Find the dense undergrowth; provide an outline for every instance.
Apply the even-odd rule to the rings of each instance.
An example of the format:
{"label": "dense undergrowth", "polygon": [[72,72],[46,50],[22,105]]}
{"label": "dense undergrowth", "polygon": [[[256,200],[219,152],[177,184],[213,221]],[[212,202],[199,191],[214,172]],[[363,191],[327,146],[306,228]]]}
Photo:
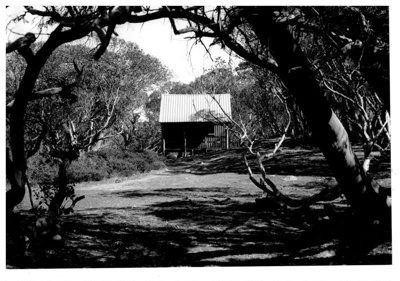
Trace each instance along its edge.
{"label": "dense undergrowth", "polygon": [[[165,167],[162,157],[155,152],[146,150],[142,152],[135,152],[127,150],[121,150],[113,148],[105,148],[97,151],[91,151],[84,154],[77,160],[72,162],[68,169],[68,178],[70,182],[77,183],[91,181],[98,181],[109,178],[116,177],[127,177],[136,174],[161,169]],[[54,183],[57,178],[58,170],[57,162],[40,154],[37,154],[28,160],[28,178],[32,183],[49,184]]]}

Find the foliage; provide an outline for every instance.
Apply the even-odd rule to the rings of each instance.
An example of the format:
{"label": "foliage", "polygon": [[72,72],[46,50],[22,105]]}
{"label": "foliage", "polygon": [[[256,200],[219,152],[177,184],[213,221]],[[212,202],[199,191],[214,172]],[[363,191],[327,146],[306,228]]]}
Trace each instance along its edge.
{"label": "foliage", "polygon": [[[104,148],[97,151],[92,151],[85,153],[77,160],[72,162],[68,169],[67,173],[70,184],[91,181],[98,181],[109,178],[122,176],[128,177],[138,173],[143,173],[164,168],[163,158],[153,151],[145,150],[142,152],[137,152],[126,150],[122,150],[115,148]],[[49,190],[56,185],[58,178],[58,171],[57,162],[45,157],[39,153],[29,159],[28,176],[32,183]]]}
{"label": "foliage", "polygon": [[[353,151],[346,130],[324,96],[323,80],[326,76],[320,62],[330,62],[341,53],[349,57],[354,63],[352,74],[358,72],[378,94],[383,100],[387,100],[389,89],[387,65],[388,61],[388,37],[376,35],[369,22],[369,8],[345,7],[334,7],[335,13],[341,24],[345,14],[345,24],[336,30],[323,24],[331,8],[299,7],[272,7],[268,6],[248,7],[224,7],[218,6],[210,9],[203,7],[193,10],[187,8],[182,14],[181,7],[170,7],[169,10],[180,14],[191,28],[183,28],[177,29],[173,19],[170,19],[176,34],[193,33],[196,38],[201,40],[202,36],[216,38],[213,43],[220,43],[223,48],[227,47],[264,71],[264,76],[270,72],[274,72],[302,110],[309,123],[316,140],[327,159],[346,197],[359,214],[364,217],[381,217],[387,220],[391,204],[386,195],[380,196],[376,183],[366,176],[367,169],[361,165]],[[252,151],[253,137],[249,137],[249,132],[256,132],[262,126],[252,123],[249,130],[244,122],[234,122],[242,131],[242,139],[249,139],[250,144],[249,149],[251,154],[257,154],[259,164],[265,156],[260,153]],[[262,189],[268,185],[272,194],[280,198],[282,196],[263,174],[263,183],[253,182]],[[372,14],[379,14],[385,24],[385,11],[387,7],[373,9]],[[288,106],[289,97],[283,96],[288,115],[291,115]],[[379,130],[384,130],[383,122],[377,122]],[[376,206],[380,211],[371,213],[371,206]],[[369,123],[367,116],[360,127]],[[360,99],[353,103],[364,102]],[[388,102],[383,102],[387,109]],[[351,21],[355,15],[357,20]],[[364,107],[361,111],[366,111]]]}
{"label": "foliage", "polygon": [[88,157],[85,153],[76,161],[72,162],[68,170],[68,178],[73,181],[77,183],[81,182],[94,181],[99,181],[103,179],[108,177],[110,171],[107,163],[105,159],[98,157],[94,159],[94,157]]}
{"label": "foliage", "polygon": [[50,157],[41,153],[39,153],[29,159],[28,162],[27,177],[35,183],[43,185],[55,184],[58,171],[58,167],[56,161]]}
{"label": "foliage", "polygon": [[[29,159],[28,164],[28,171],[27,176],[37,188],[32,189],[33,197],[38,203],[35,207],[36,215],[40,216],[44,214],[47,210],[57,192],[58,192],[59,184],[58,171],[59,173],[58,161],[44,153],[39,153]],[[61,213],[73,212],[73,203],[76,197],[75,192],[75,183],[72,181],[67,184],[65,192],[65,197],[60,209]]]}
{"label": "foliage", "polygon": [[[374,147],[384,150],[390,142],[390,129],[386,125],[389,119],[384,110],[389,110],[386,97],[389,90],[380,85],[388,78],[388,66],[386,61],[388,53],[387,7],[281,7],[274,10],[279,20],[288,25],[293,35],[300,45],[311,66],[317,75],[316,77],[322,88],[326,89],[326,95],[335,112],[343,122],[353,141],[362,141],[366,150],[366,158]],[[269,137],[279,136],[284,130],[289,117],[284,106],[288,106],[291,124],[288,134],[295,138],[308,139],[311,133],[303,114],[284,84],[279,80],[276,69],[271,65],[276,64],[270,55],[262,52],[259,39],[248,26],[245,19],[241,19],[241,26],[237,26],[239,42],[248,52],[259,56],[256,62],[252,60],[241,63],[235,73],[218,60],[214,67],[194,82],[188,85],[192,92],[220,93],[229,91],[233,97],[233,110],[235,119],[248,121],[249,113],[258,120],[256,122],[262,133]],[[241,13],[245,14],[240,7],[222,8],[232,18]],[[354,49],[361,41],[365,55]],[[263,60],[267,60],[271,67],[265,67]],[[376,68],[376,75],[369,74]],[[369,62],[370,58],[375,59],[373,63]],[[370,53],[371,47],[375,52]],[[181,84],[178,88],[184,88]]]}
{"label": "foliage", "polygon": [[124,129],[121,134],[123,142],[120,140],[115,141],[120,148],[141,152],[146,149],[158,151],[161,147],[161,127],[159,121],[159,116],[161,101],[161,95],[168,86],[164,84],[164,86],[152,92],[147,98],[142,108],[141,112],[135,114],[133,118],[129,123],[125,123]]}
{"label": "foliage", "polygon": [[[335,175],[350,203],[361,214],[371,214],[376,207],[386,215],[390,203],[386,195],[382,196],[378,189],[362,170],[352,149],[346,131],[322,94],[326,68],[332,67],[320,63],[326,61],[339,60],[340,53],[352,60],[354,67],[350,73],[360,75],[376,92],[383,102],[383,108],[389,111],[388,32],[388,7],[292,7],[252,6],[180,7],[165,6],[156,8],[123,6],[115,7],[44,7],[40,11],[26,5],[26,13],[47,18],[39,25],[59,24],[42,48],[34,54],[30,47],[22,44],[17,50],[25,59],[28,66],[15,95],[15,103],[11,105],[10,124],[10,145],[12,157],[6,160],[14,166],[6,171],[13,188],[7,194],[8,211],[12,209],[23,197],[26,156],[24,144],[24,128],[29,123],[24,120],[27,110],[26,106],[35,92],[34,86],[41,85],[39,74],[52,52],[63,44],[88,36],[92,33],[97,34],[100,43],[94,56],[97,60],[106,53],[117,24],[134,23],[163,18],[169,18],[175,34],[191,33],[200,43],[202,37],[210,37],[214,39],[213,43],[237,53],[251,63],[263,69],[265,75],[274,72],[297,101],[304,112]],[[129,82],[118,71],[114,72],[105,68],[111,82],[115,76],[122,83],[109,86],[107,77],[97,76],[89,80],[105,82],[104,87],[90,91],[83,88],[88,94],[86,111],[75,114],[70,103],[66,105],[66,110],[54,118],[56,127],[48,141],[51,150],[61,147],[61,153],[73,152],[70,160],[78,155],[79,151],[104,138],[104,133],[118,133],[123,126],[119,122],[127,110],[117,111],[117,103],[129,103],[119,95],[119,91]],[[223,90],[209,82],[216,81],[215,76],[228,77],[229,72],[213,71],[199,87],[211,92]],[[30,138],[39,140],[47,130],[44,111],[40,111],[33,133],[40,136]],[[54,84],[60,87],[75,84],[62,76]],[[114,165],[124,171],[131,168],[132,163],[122,164],[117,157]],[[174,19],[185,20],[186,27],[178,29]],[[282,96],[289,116],[288,96]],[[132,124],[133,112],[125,119]],[[258,121],[253,123],[257,131],[261,127]],[[97,99],[99,92],[107,94],[101,99]],[[78,145],[83,141],[87,141],[86,146]],[[74,95],[68,95],[72,103]],[[267,78],[262,86],[269,83]],[[54,106],[50,102],[46,108]],[[278,104],[271,99],[273,105]],[[339,76],[344,74],[339,70]],[[19,42],[26,42],[26,38]]]}
{"label": "foliage", "polygon": [[232,69],[231,64],[226,62],[220,58],[217,58],[211,68],[206,70],[204,74],[197,78],[192,82],[190,84],[191,87],[194,88],[196,93],[207,94],[211,95],[218,94],[233,93],[237,91],[237,84],[235,80],[235,75]]}
{"label": "foliage", "polygon": [[[74,45],[62,46],[50,57],[41,73],[36,86],[37,90],[66,85],[72,81],[74,73],[72,62],[78,55],[82,56],[78,62],[84,66],[84,75],[79,89],[75,91],[77,98],[76,103],[57,97],[51,97],[29,103],[27,111],[27,146],[31,146],[28,141],[36,138],[45,128],[53,137],[47,138],[51,144],[54,140],[54,134],[64,130],[64,124],[71,120],[76,127],[77,142],[85,149],[91,148],[86,145],[89,141],[94,142],[105,137],[107,129],[108,134],[119,131],[121,127],[127,126],[134,115],[134,111],[144,106],[147,100],[147,92],[160,86],[170,77],[169,71],[156,59],[144,53],[136,44],[115,39],[109,45],[109,52],[106,53],[101,61],[90,60],[91,49],[82,45]],[[18,55],[11,54],[7,59],[7,87],[8,99],[11,99],[21,79],[24,64]],[[35,44],[35,49],[39,49],[44,43]]]}
{"label": "foliage", "polygon": [[137,122],[131,133],[130,138],[130,143],[123,148],[127,149],[140,152],[146,149],[153,149],[157,151],[159,150],[161,141],[161,127],[158,121],[150,120],[142,121]]}
{"label": "foliage", "polygon": [[[35,210],[37,216],[43,215],[48,209],[58,190],[58,186],[55,184],[39,184],[39,189],[33,190],[33,197],[37,200],[38,204]],[[64,199],[59,211],[63,214],[67,214],[73,212],[74,202],[76,198],[74,184],[70,182],[67,186]]]}
{"label": "foliage", "polygon": [[22,78],[23,72],[26,66],[26,62],[24,61],[22,57],[15,53],[11,53],[6,56],[6,85],[7,103],[11,101],[13,95],[16,91]]}
{"label": "foliage", "polygon": [[[104,148],[98,151],[93,151],[86,153],[82,160],[77,161],[75,165],[71,165],[71,169],[70,174],[76,181],[99,180],[99,174],[103,174],[103,178],[107,178],[119,176],[127,177],[137,173],[149,172],[151,170],[159,169],[165,167],[158,155],[152,151],[134,152],[127,150],[122,150],[110,148]],[[81,174],[85,176],[79,177],[78,170],[82,170]],[[92,179],[89,175],[93,175]],[[95,173],[92,171],[98,171]]]}
{"label": "foliage", "polygon": [[[173,86],[169,93],[193,94],[194,93],[211,95],[229,93],[231,94],[232,118],[238,122],[248,123],[256,129],[259,136],[263,138],[279,137],[284,131],[289,118],[295,119],[292,122],[297,125],[292,127],[292,131],[291,135],[296,138],[304,137],[304,135],[308,133],[303,125],[304,121],[299,111],[294,102],[284,96],[288,96],[276,75],[271,72],[266,72],[254,65],[244,62],[240,63],[238,67],[234,69],[230,64],[218,58],[214,65],[203,74],[192,82],[186,85],[180,84]],[[291,113],[289,117],[285,107],[290,104]],[[191,89],[185,92],[181,92],[182,89]]]}
{"label": "foliage", "polygon": [[192,88],[190,84],[188,84],[180,82],[173,82],[169,85],[170,87],[170,89],[168,91],[169,94],[193,94],[195,93],[195,89]]}
{"label": "foliage", "polygon": [[[147,99],[147,92],[161,86],[169,76],[169,71],[157,59],[145,54],[136,44],[126,42],[122,40],[112,40],[109,50],[101,61],[94,61],[90,59],[91,49],[81,44],[66,45],[62,46],[51,55],[41,71],[35,86],[34,93],[44,93],[41,98],[30,101],[27,105],[25,119],[25,147],[28,159],[40,149],[42,155],[32,161],[42,162],[27,166],[33,170],[28,171],[28,178],[32,178],[40,185],[40,203],[48,206],[50,201],[57,197],[56,192],[68,199],[70,192],[73,188],[69,183],[91,180],[100,180],[111,175],[131,175],[133,171],[143,172],[149,170],[147,163],[137,158],[135,163],[117,159],[104,165],[105,172],[97,166],[86,165],[81,162],[74,163],[81,153],[92,149],[104,139],[118,135],[125,122],[129,119],[133,111],[143,106]],[[9,55],[7,62],[7,102],[11,104],[22,78],[22,72],[26,66],[19,56]],[[63,162],[65,167],[72,166],[69,170],[67,180],[60,176],[64,169],[58,170],[57,161]],[[42,41],[31,46],[36,53],[46,45]],[[47,95],[48,90],[61,89],[58,95]],[[61,209],[64,200],[57,199]],[[75,58],[82,55],[78,64]]]}
{"label": "foliage", "polygon": [[293,28],[299,28],[299,39],[302,43],[302,48],[309,61],[313,62],[312,66],[317,75],[321,87],[325,89],[325,95],[335,112],[342,121],[352,140],[362,142],[364,147],[364,159],[368,158],[373,150],[378,149],[383,153],[390,145],[389,89],[388,51],[389,38],[388,31],[388,7],[326,7],[322,8],[316,7],[308,10],[304,9],[305,16],[317,15],[310,20],[316,23],[312,32],[304,32],[297,25]]}

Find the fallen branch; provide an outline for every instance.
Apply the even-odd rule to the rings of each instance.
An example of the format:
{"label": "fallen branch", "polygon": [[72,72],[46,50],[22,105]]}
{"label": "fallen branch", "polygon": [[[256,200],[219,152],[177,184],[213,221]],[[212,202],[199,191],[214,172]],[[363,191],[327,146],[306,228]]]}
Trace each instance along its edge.
{"label": "fallen branch", "polygon": [[81,196],[79,196],[74,199],[73,202],[70,207],[71,208],[75,207],[76,203],[84,199],[86,197],[83,195]]}
{"label": "fallen branch", "polygon": [[307,208],[312,205],[318,202],[325,201],[332,201],[341,196],[341,190],[338,185],[332,188],[324,188],[318,193],[308,198],[302,199],[295,199],[288,196],[284,195],[272,181],[268,178],[264,167],[262,162],[262,158],[259,152],[256,154],[257,160],[261,173],[262,178],[258,182],[256,179],[249,164],[245,153],[243,153],[243,157],[250,179],[256,186],[262,190],[279,205],[284,207],[289,210],[293,211]]}

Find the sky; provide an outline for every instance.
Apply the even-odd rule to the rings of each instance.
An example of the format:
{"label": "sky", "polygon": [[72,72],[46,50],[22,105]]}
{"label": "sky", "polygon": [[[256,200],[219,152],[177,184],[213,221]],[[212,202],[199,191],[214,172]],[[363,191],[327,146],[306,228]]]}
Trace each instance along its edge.
{"label": "sky", "polygon": [[[226,61],[230,60],[229,55],[218,46],[214,46],[207,52],[202,44],[195,44],[194,40],[186,39],[190,34],[180,35],[174,35],[169,20],[165,19],[161,19],[140,24],[126,24],[117,26],[116,30],[119,38],[137,43],[143,50],[146,53],[157,58],[173,72],[173,80],[188,83],[201,75],[204,71],[212,66],[214,60],[220,57]],[[34,25],[29,22],[27,23],[21,23],[11,28],[16,32],[23,34],[30,31],[34,32]],[[22,8],[14,7],[6,9],[6,20],[9,15],[13,15]],[[11,41],[21,36],[14,34],[7,34],[5,39]],[[205,38],[204,40],[206,47],[213,41],[209,38]],[[234,59],[236,65],[239,59]]]}
{"label": "sky", "polygon": [[[193,40],[185,39],[188,35],[174,35],[169,20],[162,19],[142,24],[130,25],[125,25],[118,28],[117,32],[121,38],[128,41],[132,41],[136,43],[147,53],[159,59],[162,63],[170,68],[174,73],[174,79],[186,83],[193,80],[202,74],[204,70],[210,68],[213,64],[213,60],[220,57],[228,62],[230,56],[218,46],[212,46],[210,50],[211,58],[202,44],[195,44]],[[207,46],[213,41],[205,37],[204,41]]]}

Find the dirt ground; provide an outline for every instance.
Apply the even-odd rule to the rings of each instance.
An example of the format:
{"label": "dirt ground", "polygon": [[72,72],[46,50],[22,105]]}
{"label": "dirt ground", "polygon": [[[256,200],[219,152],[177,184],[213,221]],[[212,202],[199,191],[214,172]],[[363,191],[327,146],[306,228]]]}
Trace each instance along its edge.
{"label": "dirt ground", "polygon": [[[334,217],[328,215],[327,202],[317,204],[308,210],[295,212],[282,209],[272,203],[256,204],[256,199],[263,196],[262,192],[250,182],[239,151],[213,152],[183,159],[169,160],[166,169],[128,178],[122,178],[76,185],[76,195],[85,195],[85,199],[77,203],[74,213],[63,217],[61,228],[62,241],[30,244],[29,248],[18,251],[7,249],[7,268],[93,268],[128,267],[213,266],[314,265],[359,264],[392,264],[391,230],[379,226],[363,227],[348,218],[349,210],[343,197],[329,203],[337,212]],[[321,153],[311,147],[284,147],[280,153],[265,165],[269,177],[284,193],[297,198],[308,197],[325,187],[335,185]],[[373,162],[371,171],[382,186],[390,187],[390,163],[378,160]],[[32,218],[29,212],[29,201],[25,200],[19,207],[14,222],[26,221]]]}

